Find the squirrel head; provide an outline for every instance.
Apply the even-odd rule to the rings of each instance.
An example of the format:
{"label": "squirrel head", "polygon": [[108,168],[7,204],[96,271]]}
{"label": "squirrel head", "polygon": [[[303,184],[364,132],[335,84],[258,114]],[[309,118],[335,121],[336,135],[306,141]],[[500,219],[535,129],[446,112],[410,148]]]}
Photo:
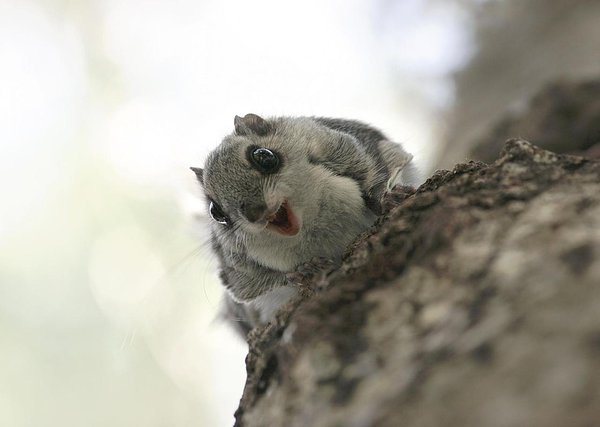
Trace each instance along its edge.
{"label": "squirrel head", "polygon": [[[247,250],[256,253],[264,250],[270,253],[270,260],[275,260],[281,252],[293,247],[305,252],[306,256],[324,256],[336,253],[353,237],[355,230],[362,230],[375,219],[367,210],[359,184],[354,178],[337,174],[327,167],[322,155],[325,148],[339,146],[342,139],[350,139],[354,137],[321,125],[310,117],[281,117],[265,119],[255,114],[248,114],[243,117],[236,116],[234,120],[234,132],[226,137],[208,156],[204,168],[193,168],[203,189],[209,212],[213,220],[211,225],[214,235],[222,242],[245,246]],[[344,162],[345,151],[341,150],[331,161]],[[263,259],[264,265],[276,265],[267,260]],[[296,262],[290,258],[285,265]],[[284,269],[283,261],[278,267]]]}
{"label": "squirrel head", "polygon": [[288,148],[283,140],[285,131],[277,128],[276,123],[265,119],[255,114],[248,114],[243,117],[234,116],[234,133],[226,137],[223,141],[208,157],[204,168],[192,168],[203,188],[211,217],[224,230],[235,228],[248,234],[274,233],[284,237],[292,237],[297,235],[301,227],[300,219],[290,204],[291,193],[298,195],[290,186],[296,180],[289,162],[294,161],[298,154]]}

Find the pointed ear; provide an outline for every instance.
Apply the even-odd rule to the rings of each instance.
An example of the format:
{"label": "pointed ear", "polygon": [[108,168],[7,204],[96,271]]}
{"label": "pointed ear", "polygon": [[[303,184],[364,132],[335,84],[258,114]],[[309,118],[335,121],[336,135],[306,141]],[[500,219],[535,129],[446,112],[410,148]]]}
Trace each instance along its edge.
{"label": "pointed ear", "polygon": [[190,168],[195,174],[197,178],[201,185],[204,185],[203,176],[203,168],[191,167]]}
{"label": "pointed ear", "polygon": [[270,124],[265,120],[259,116],[255,114],[249,113],[251,114],[246,114],[243,118],[236,115],[234,119],[235,133],[242,136],[244,135],[255,134],[260,136],[264,136],[271,132],[272,128]]}

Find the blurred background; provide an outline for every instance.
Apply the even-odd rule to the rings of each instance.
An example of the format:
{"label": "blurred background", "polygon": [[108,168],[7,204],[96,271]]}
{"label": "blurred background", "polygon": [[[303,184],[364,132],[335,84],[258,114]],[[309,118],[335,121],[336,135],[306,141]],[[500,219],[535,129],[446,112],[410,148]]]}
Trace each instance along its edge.
{"label": "blurred background", "polygon": [[441,164],[466,158],[461,143],[486,127],[499,114],[537,90],[542,83],[555,78],[585,76],[600,72],[599,1],[473,0],[305,0],[301,2],[189,0],[0,0],[0,426],[231,426],[245,378],[244,359],[246,346],[215,318],[221,294],[207,240],[205,213],[189,166],[201,166],[207,153],[232,129],[234,115],[319,115],[356,118],[375,124],[414,153],[424,174]]}

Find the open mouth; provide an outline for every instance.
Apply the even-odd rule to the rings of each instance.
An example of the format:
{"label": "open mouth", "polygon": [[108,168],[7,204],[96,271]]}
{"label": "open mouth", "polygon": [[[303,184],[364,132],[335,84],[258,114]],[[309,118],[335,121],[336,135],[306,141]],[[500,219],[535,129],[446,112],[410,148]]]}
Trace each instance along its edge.
{"label": "open mouth", "polygon": [[285,236],[293,236],[297,234],[301,228],[298,220],[294,213],[285,200],[276,212],[271,215],[267,218],[267,228]]}

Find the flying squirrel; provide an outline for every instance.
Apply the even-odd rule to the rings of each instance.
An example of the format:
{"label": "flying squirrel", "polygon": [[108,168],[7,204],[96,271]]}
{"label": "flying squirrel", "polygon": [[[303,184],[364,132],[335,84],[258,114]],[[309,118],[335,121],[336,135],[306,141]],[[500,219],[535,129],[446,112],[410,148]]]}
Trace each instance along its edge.
{"label": "flying squirrel", "polygon": [[378,130],[364,123],[352,120],[315,117],[276,117],[264,119],[252,113],[243,117],[235,116],[233,133],[225,137],[220,145],[208,155],[204,168],[192,167],[202,188],[212,221],[210,225],[212,249],[218,258],[220,278],[227,291],[224,301],[225,317],[231,319],[236,329],[244,335],[255,326],[268,322],[282,305],[298,294],[298,284],[289,279],[298,268],[319,258],[339,262],[347,247],[359,234],[368,229],[382,212],[383,197],[395,184],[416,185],[417,171],[412,161],[413,156]]}

